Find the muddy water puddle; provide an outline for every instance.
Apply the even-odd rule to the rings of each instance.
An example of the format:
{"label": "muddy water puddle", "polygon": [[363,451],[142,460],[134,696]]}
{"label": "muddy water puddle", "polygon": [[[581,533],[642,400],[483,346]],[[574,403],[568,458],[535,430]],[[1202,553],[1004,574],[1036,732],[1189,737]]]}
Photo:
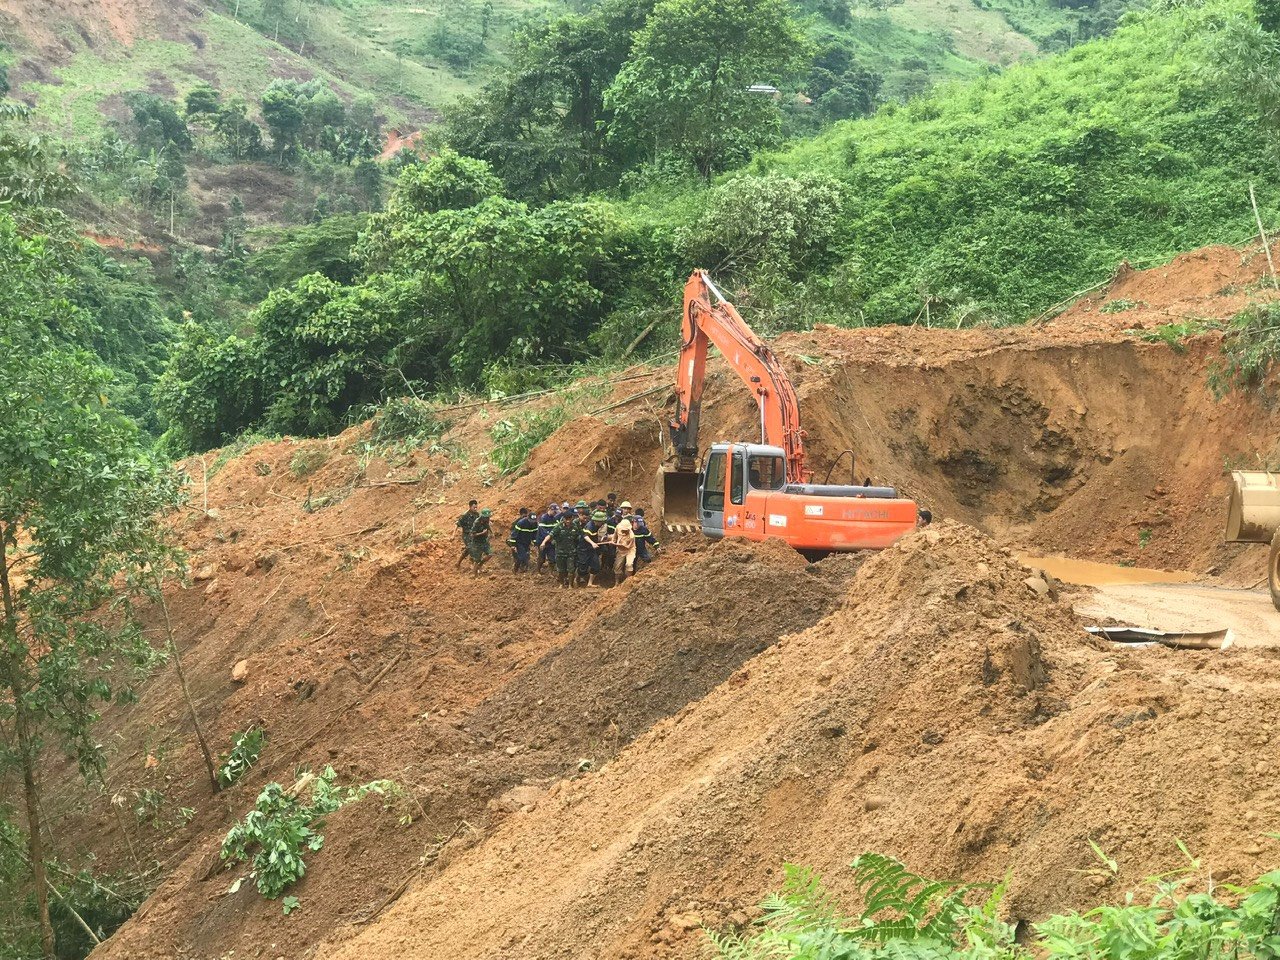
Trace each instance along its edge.
{"label": "muddy water puddle", "polygon": [[1018,552],[1015,557],[1024,565],[1040,570],[1057,579],[1072,584],[1097,587],[1124,584],[1182,583],[1190,583],[1195,579],[1194,575],[1186,572],[1116,565],[1058,556],[1038,556]]}

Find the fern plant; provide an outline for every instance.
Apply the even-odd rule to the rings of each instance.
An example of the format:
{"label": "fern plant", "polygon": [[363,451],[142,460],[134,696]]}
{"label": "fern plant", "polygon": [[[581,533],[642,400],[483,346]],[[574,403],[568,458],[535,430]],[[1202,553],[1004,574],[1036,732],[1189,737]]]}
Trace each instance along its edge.
{"label": "fern plant", "polygon": [[[708,933],[717,955],[725,960],[764,960],[768,958],[794,958],[798,960],[847,960],[881,958],[888,960],[933,960],[958,954],[976,958],[994,958],[1006,953],[1013,941],[1013,929],[999,921],[997,908],[1006,886],[929,880],[909,871],[899,860],[878,854],[863,854],[852,863],[854,884],[863,902],[863,911],[854,919],[843,914],[836,901],[811,869],[786,864],[783,887],[764,899],[760,929],[748,934]],[[970,906],[976,892],[987,892],[984,902]]]}
{"label": "fern plant", "polygon": [[[1080,913],[1053,916],[1035,925],[1033,941],[1025,946],[1014,941],[1014,928],[1000,919],[1000,905],[1008,883],[977,885],[923,879],[893,859],[872,853],[854,860],[854,884],[865,906],[859,918],[847,919],[812,870],[788,865],[783,887],[764,901],[764,912],[757,929],[744,934],[708,933],[711,949],[722,960],[1255,960],[1280,959],[1280,870],[1265,874],[1250,886],[1212,885],[1198,892],[1187,889],[1201,867],[1179,842],[1189,864],[1178,870],[1146,879],[1142,888],[1151,892],[1145,900],[1131,892],[1120,905],[1102,905]],[[1116,864],[1094,847],[1113,874]],[[979,890],[987,893],[982,903],[973,902]]]}

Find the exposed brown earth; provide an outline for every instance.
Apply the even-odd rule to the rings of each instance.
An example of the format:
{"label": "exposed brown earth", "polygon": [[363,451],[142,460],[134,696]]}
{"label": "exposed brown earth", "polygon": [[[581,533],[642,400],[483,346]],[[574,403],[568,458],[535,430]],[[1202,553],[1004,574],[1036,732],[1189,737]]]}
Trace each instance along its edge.
{"label": "exposed brown earth", "polygon": [[[262,762],[243,783],[211,798],[171,674],[157,675],[135,707],[113,709],[104,723],[115,790],[163,793],[161,825],[129,825],[143,858],[163,863],[166,880],[134,918],[95,957],[349,956],[498,957],[695,956],[699,924],[741,923],[788,859],[818,866],[843,890],[842,865],[866,848],[903,856],[921,870],[991,880],[1014,868],[1009,906],[1023,919],[1116,896],[1138,875],[1176,864],[1180,837],[1223,877],[1241,880],[1267,865],[1265,833],[1277,812],[1270,758],[1277,676],[1272,649],[1119,651],[1087,638],[1068,598],[1032,592],[1011,547],[1255,582],[1263,568],[1256,551],[1221,544],[1227,465],[1275,454],[1278,417],[1249,395],[1216,400],[1207,383],[1219,335],[1194,336],[1176,350],[1141,331],[1188,316],[1227,317],[1239,309],[1233,284],[1259,274],[1239,251],[1215,251],[1200,288],[1141,273],[1047,325],[1002,330],[824,329],[778,339],[796,380],[819,479],[845,447],[857,451],[857,474],[895,483],[935,511],[940,523],[874,558],[834,557],[810,566],[778,543],[752,547],[669,537],[659,561],[619,589],[560,591],[546,578],[514,576],[501,553],[481,578],[456,570],[452,522],[473,494],[493,507],[501,530],[519,507],[616,491],[645,504],[659,459],[665,392],[602,409],[669,380],[667,367],[637,368],[576,404],[584,411],[536,449],[523,472],[504,478],[486,463],[496,420],[568,401],[562,396],[441,412],[451,423],[440,443],[401,453],[367,450],[368,425],[334,439],[255,446],[204,481],[212,457],[188,462],[193,500],[175,526],[190,552],[194,583],[169,595],[201,713],[222,750],[236,731],[261,723],[270,737]],[[216,846],[265,783],[331,763],[347,784],[390,776],[405,790],[385,805],[372,797],[332,815],[288,917],[219,863]],[[67,791],[52,800],[69,861],[94,848],[105,867],[127,867],[123,840],[103,798],[84,800],[67,770]],[[722,366],[712,364],[703,440],[750,437],[757,421],[753,402]],[[1092,872],[1091,838],[1123,865],[1114,883]],[[1147,307],[1101,313],[1107,300],[1142,298]]]}

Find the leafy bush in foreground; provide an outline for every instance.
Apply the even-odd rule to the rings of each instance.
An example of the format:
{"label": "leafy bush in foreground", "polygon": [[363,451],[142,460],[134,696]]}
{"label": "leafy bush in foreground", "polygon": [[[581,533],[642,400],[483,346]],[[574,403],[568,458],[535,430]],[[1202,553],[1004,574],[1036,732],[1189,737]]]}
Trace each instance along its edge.
{"label": "leafy bush in foreground", "polygon": [[237,862],[252,860],[258,890],[269,899],[275,899],[306,873],[304,853],[321,850],[325,838],[318,831],[323,825],[323,818],[348,803],[360,799],[369,793],[384,794],[392,787],[390,781],[379,780],[357,787],[344,788],[336,784],[336,774],[332,767],[326,767],[318,776],[304,775],[298,786],[287,790],[277,783],[268,783],[257,798],[254,809],[228,832],[222,844],[221,857],[224,861]]}
{"label": "leafy bush in foreground", "polygon": [[[942,960],[955,957],[973,960],[1202,960],[1261,958],[1272,960],[1280,954],[1280,871],[1269,872],[1249,886],[1211,885],[1201,892],[1188,889],[1200,863],[1144,881],[1145,898],[1131,892],[1120,906],[1099,906],[1085,912],[1054,916],[1034,925],[1030,943],[1015,940],[1016,928],[999,917],[1006,883],[990,885],[928,880],[908,871],[897,859],[869,853],[853,861],[854,885],[864,905],[858,916],[847,916],[812,871],[788,864],[783,889],[765,899],[761,930],[743,935],[709,935],[716,955],[724,960],[864,960]],[[1114,861],[1104,860],[1105,869],[1115,873]]]}

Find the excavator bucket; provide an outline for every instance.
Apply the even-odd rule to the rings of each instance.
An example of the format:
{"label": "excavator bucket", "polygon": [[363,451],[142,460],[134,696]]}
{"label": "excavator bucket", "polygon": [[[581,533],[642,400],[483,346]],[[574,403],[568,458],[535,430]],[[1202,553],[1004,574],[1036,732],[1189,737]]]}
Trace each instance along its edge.
{"label": "excavator bucket", "polygon": [[661,522],[667,530],[678,532],[701,532],[701,525],[698,512],[698,494],[700,473],[696,471],[683,471],[662,465],[658,472],[654,495],[654,503]]}
{"label": "excavator bucket", "polygon": [[1257,471],[1234,471],[1232,475],[1232,486],[1228,508],[1228,519],[1225,539],[1229,542],[1253,542],[1270,543],[1280,527],[1280,474]]}

